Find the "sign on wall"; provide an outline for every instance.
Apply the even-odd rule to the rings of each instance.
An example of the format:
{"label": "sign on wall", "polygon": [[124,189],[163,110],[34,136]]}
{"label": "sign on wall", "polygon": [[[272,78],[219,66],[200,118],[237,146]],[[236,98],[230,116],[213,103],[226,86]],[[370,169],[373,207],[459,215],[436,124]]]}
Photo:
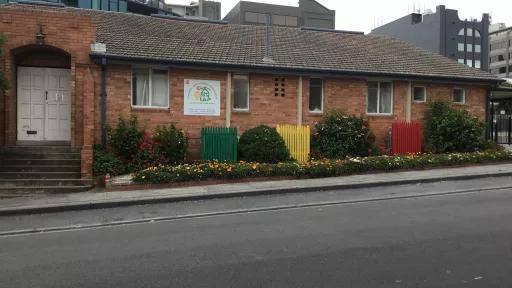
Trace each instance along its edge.
{"label": "sign on wall", "polygon": [[206,80],[200,80],[184,79],[184,115],[201,116],[220,116],[220,81]]}

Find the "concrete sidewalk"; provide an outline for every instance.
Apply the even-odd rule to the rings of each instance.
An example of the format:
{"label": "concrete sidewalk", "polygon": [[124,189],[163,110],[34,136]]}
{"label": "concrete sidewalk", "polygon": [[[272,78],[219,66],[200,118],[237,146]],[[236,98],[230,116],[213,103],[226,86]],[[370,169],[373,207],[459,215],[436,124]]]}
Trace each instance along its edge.
{"label": "concrete sidewalk", "polygon": [[502,164],[500,165],[488,165],[415,171],[382,173],[315,179],[291,180],[239,183],[164,189],[153,189],[123,192],[89,192],[59,195],[45,195],[35,198],[24,198],[4,199],[0,200],[0,215],[8,215],[42,213],[75,210],[94,209],[157,203],[232,197],[279,193],[312,192],[320,190],[327,190],[357,188],[376,186],[434,182],[446,180],[457,180],[512,175],[512,164]]}

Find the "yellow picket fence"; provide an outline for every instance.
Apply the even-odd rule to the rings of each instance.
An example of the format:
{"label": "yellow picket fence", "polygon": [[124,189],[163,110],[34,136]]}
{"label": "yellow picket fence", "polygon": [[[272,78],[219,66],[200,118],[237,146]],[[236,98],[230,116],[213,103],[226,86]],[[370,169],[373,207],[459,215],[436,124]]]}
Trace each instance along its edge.
{"label": "yellow picket fence", "polygon": [[282,125],[279,125],[275,128],[284,140],[289,151],[291,156],[295,159],[300,162],[305,162],[309,160],[310,148],[310,130],[309,126]]}

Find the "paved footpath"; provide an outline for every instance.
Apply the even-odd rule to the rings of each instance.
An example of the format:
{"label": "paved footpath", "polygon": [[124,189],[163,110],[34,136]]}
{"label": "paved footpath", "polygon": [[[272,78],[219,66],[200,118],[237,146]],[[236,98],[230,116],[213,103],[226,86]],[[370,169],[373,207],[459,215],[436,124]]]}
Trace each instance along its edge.
{"label": "paved footpath", "polygon": [[24,214],[115,207],[145,204],[232,197],[279,193],[311,192],[321,190],[345,189],[404,184],[434,182],[446,180],[457,180],[512,175],[512,164],[503,164],[499,165],[490,165],[401,172],[394,172],[314,179],[289,180],[239,183],[163,189],[150,189],[134,191],[112,192],[89,192],[58,195],[42,195],[37,197],[5,199],[0,199],[0,215]]}

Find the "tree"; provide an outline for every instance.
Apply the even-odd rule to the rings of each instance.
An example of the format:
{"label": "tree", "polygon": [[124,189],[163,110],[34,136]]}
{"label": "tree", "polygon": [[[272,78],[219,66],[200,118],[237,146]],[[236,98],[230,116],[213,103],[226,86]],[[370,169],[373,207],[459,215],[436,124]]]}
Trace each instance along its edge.
{"label": "tree", "polygon": [[[2,92],[9,88],[8,83],[2,71],[0,69],[0,92]],[[5,40],[4,36],[1,32],[0,34],[0,59],[2,58],[3,50],[2,48]]]}

